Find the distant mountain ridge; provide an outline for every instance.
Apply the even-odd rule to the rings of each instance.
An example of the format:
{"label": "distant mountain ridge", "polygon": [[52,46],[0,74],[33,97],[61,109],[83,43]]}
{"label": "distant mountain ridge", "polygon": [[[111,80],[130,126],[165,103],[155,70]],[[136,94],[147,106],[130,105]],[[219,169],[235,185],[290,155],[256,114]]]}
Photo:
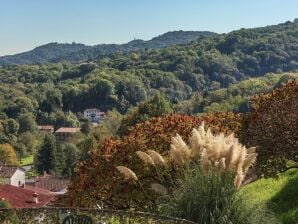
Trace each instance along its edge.
{"label": "distant mountain ridge", "polygon": [[81,62],[94,59],[100,56],[120,52],[122,53],[149,48],[153,49],[166,47],[178,44],[184,44],[196,40],[201,37],[207,37],[212,36],[217,34],[212,32],[206,31],[172,31],[153,38],[153,39],[147,41],[136,39],[138,40],[133,40],[125,44],[101,44],[92,46],[88,46],[83,44],[75,43],[70,44],[52,43],[47,44],[37,47],[33,50],[13,55],[4,56],[0,57],[0,66],[10,65],[31,64],[38,64],[52,62],[56,62],[65,61],[73,63]]}

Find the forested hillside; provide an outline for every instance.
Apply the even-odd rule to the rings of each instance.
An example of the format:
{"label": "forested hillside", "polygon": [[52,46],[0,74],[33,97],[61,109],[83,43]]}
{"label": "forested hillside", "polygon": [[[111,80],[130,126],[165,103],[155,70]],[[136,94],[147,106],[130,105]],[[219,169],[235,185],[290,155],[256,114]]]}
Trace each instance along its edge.
{"label": "forested hillside", "polygon": [[[2,124],[1,133],[1,142],[18,142],[14,137],[36,128],[36,124],[49,124],[58,127],[62,125],[70,127],[80,126],[83,109],[96,107],[105,112],[115,109],[122,114],[133,111],[140,102],[149,100],[158,93],[168,101],[172,110],[177,113],[192,114],[217,111],[225,111],[244,112],[248,111],[248,98],[255,94],[269,91],[289,79],[297,78],[298,60],[298,21],[297,21],[262,28],[250,29],[243,29],[226,34],[204,37],[190,43],[158,49],[149,49],[122,54],[118,53],[98,58],[89,62],[73,64],[63,62],[34,65],[4,66],[0,68],[0,120]],[[170,34],[166,34],[153,40],[157,42],[168,39],[168,43],[175,43]],[[84,46],[74,44],[78,49]],[[64,51],[57,46],[57,50]]]}
{"label": "forested hillside", "polygon": [[60,62],[64,61],[67,62],[76,63],[94,59],[100,56],[104,55],[108,55],[114,53],[122,53],[150,48],[153,49],[157,48],[161,48],[178,44],[184,44],[192,41],[197,39],[201,37],[205,37],[215,35],[215,33],[204,31],[172,31],[174,32],[169,32],[154,38],[148,41],[138,40],[134,40],[129,42],[125,44],[101,44],[93,46],[87,46],[83,44],[74,43],[70,44],[51,43],[37,47],[31,51],[26,52],[14,55],[0,57],[0,65],[36,64],[51,62]]}

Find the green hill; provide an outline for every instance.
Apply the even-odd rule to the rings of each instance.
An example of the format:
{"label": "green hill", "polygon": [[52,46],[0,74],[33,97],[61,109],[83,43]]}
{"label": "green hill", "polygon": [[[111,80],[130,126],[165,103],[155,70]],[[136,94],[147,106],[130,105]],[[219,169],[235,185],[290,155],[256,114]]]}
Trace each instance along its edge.
{"label": "green hill", "polygon": [[297,189],[298,181],[298,170],[290,170],[286,172],[279,175],[277,179],[273,178],[261,179],[246,186],[242,188],[241,193],[245,194],[249,200],[247,203],[254,205],[265,205],[269,207],[284,224],[297,224],[298,220],[298,196],[298,187]]}
{"label": "green hill", "polygon": [[59,62],[63,61],[67,62],[76,63],[94,59],[100,56],[120,52],[124,53],[127,52],[149,48],[155,49],[174,45],[179,44],[184,44],[202,37],[210,36],[215,35],[215,33],[204,31],[175,31],[173,32],[169,32],[154,38],[148,41],[138,40],[134,40],[125,44],[101,44],[93,46],[87,46],[83,44],[74,43],[70,44],[55,43],[51,43],[44,45],[38,47],[30,51],[14,55],[0,57],[0,65],[4,66],[5,65],[32,64],[37,64],[51,62]]}

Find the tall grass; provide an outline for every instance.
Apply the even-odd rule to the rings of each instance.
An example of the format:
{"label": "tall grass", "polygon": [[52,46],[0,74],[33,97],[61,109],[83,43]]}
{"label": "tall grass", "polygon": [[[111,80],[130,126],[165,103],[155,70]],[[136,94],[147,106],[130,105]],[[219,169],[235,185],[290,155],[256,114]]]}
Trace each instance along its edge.
{"label": "tall grass", "polygon": [[215,169],[209,170],[208,175],[204,175],[200,165],[192,165],[185,169],[184,174],[179,180],[175,190],[171,194],[160,198],[160,211],[162,214],[186,219],[202,224],[268,224],[279,223],[270,212],[264,208],[251,207],[249,208],[245,203],[245,198],[243,195],[237,194],[237,190],[234,185],[234,180],[235,174],[232,172],[225,172],[219,175]]}

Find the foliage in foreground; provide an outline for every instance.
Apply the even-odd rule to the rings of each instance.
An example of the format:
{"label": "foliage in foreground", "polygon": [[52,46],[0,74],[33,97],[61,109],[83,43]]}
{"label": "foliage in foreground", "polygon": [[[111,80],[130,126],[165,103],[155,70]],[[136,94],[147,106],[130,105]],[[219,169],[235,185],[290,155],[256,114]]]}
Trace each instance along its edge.
{"label": "foliage in foreground", "polygon": [[[154,150],[163,156],[168,153],[172,136],[178,133],[186,140],[191,134],[192,129],[199,127],[202,121],[215,133],[222,132],[228,134],[233,131],[238,134],[241,120],[240,116],[233,113],[219,113],[196,117],[175,114],[157,118],[153,118],[132,128],[127,135],[118,140],[112,139],[107,139],[98,150],[94,150],[89,153],[89,160],[79,163],[75,169],[75,175],[73,175],[72,185],[70,186],[67,201],[71,206],[94,206],[97,201],[102,201],[105,206],[109,208],[126,209],[133,207],[138,210],[145,210],[148,203],[151,203],[134,183],[124,181],[115,166],[125,166],[130,168],[135,171],[138,176],[151,184],[153,179],[157,179],[157,174],[150,169],[146,169],[146,173],[144,175],[144,164],[135,153],[138,151]],[[152,200],[156,197],[153,193]]]}
{"label": "foliage in foreground", "polygon": [[259,157],[258,167],[266,174],[273,174],[286,168],[286,160],[292,160],[298,162],[298,92],[298,80],[291,80],[279,88],[275,89],[272,93],[259,95],[251,99],[251,111],[248,115],[245,125],[242,126],[243,139],[242,141],[251,146],[257,146]]}
{"label": "foliage in foreground", "polygon": [[141,191],[150,199],[153,192],[162,196],[157,198],[157,205],[160,198],[162,203],[158,206],[164,214],[185,219],[204,224],[229,223],[241,224],[244,223],[275,223],[273,216],[269,216],[265,210],[261,209],[249,209],[240,196],[236,194],[237,190],[240,186],[249,167],[253,164],[256,159],[255,147],[247,148],[239,143],[237,138],[234,137],[233,133],[227,136],[222,133],[218,135],[213,135],[210,129],[206,131],[203,124],[197,129],[193,129],[188,145],[178,134],[172,138],[171,148],[168,154],[163,157],[155,151],[150,150],[146,152],[137,150],[136,154],[144,163],[144,172],[148,169],[156,170],[157,174],[157,178],[151,181],[156,181],[150,185],[152,192],[148,191],[148,186],[144,179],[140,179],[131,169],[123,166],[118,166],[117,168],[123,176],[125,180],[133,182],[140,187]]}
{"label": "foliage in foreground", "polygon": [[242,195],[237,194],[237,191],[233,184],[234,176],[233,172],[225,172],[219,175],[215,169],[211,170],[206,176],[199,166],[192,166],[184,170],[183,176],[179,180],[173,194],[165,196],[161,199],[160,210],[162,214],[187,219],[202,224],[257,224],[266,223],[271,224],[278,223],[270,212],[264,208],[252,207],[248,207],[245,203],[246,198]]}

